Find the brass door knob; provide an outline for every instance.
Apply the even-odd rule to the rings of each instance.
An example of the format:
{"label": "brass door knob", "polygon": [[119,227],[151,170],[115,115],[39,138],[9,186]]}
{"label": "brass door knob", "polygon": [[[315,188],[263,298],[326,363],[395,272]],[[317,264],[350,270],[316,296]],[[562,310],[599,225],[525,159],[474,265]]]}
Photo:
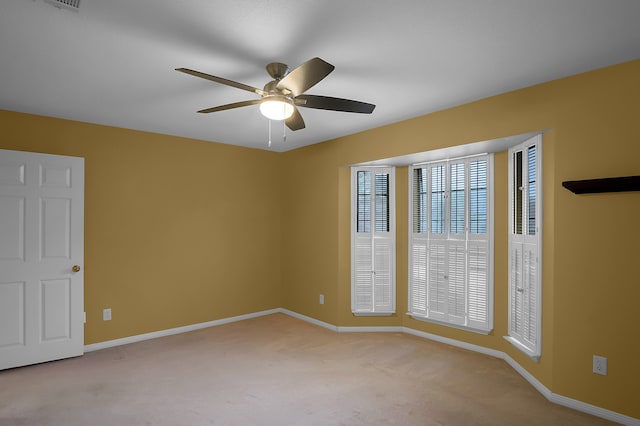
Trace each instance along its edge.
{"label": "brass door knob", "polygon": [[80,270],[81,269],[79,265],[75,265],[72,267],[72,271],[75,272],[79,272]]}

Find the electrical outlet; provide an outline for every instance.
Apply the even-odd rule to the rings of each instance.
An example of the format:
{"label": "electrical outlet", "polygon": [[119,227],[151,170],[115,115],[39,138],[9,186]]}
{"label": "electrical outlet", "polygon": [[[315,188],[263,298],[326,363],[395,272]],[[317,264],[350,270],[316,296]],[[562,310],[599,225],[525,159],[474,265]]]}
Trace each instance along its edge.
{"label": "electrical outlet", "polygon": [[319,304],[323,305],[324,303],[324,296],[325,295],[321,294],[319,296]]}
{"label": "electrical outlet", "polygon": [[593,358],[593,373],[594,373],[606,376],[607,375],[608,363],[607,358],[605,357],[594,355]]}
{"label": "electrical outlet", "polygon": [[107,309],[103,309],[103,319],[104,321],[108,321],[112,319],[112,315],[111,308],[105,308]]}

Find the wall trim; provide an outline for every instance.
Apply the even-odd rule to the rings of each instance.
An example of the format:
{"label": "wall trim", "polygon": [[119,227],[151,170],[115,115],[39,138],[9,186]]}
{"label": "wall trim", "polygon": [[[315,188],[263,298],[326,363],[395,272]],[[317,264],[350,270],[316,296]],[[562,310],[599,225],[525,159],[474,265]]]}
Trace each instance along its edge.
{"label": "wall trim", "polygon": [[299,313],[284,308],[280,308],[276,311],[290,316],[319,326],[328,329],[332,331],[338,331],[338,327],[333,325]]}
{"label": "wall trim", "polygon": [[397,326],[377,326],[355,327],[340,327],[336,327],[338,332],[344,332],[348,333],[353,332],[374,332],[391,333],[395,332],[396,333],[400,333],[404,332],[403,327]]}
{"label": "wall trim", "polygon": [[275,309],[267,310],[248,314],[231,317],[180,327],[168,329],[117,339],[86,345],[84,347],[84,353],[132,343],[188,332],[204,328],[212,327],[253,318],[259,317],[276,313],[283,312],[279,307]]}
{"label": "wall trim", "polygon": [[494,357],[503,360],[519,374],[550,402],[628,426],[640,426],[640,419],[632,417],[551,392],[547,387],[532,375],[511,357],[504,352],[433,334],[402,326],[372,327],[368,326],[362,327],[347,327],[335,326],[286,309],[281,309],[280,312],[324,327],[337,332],[401,332],[468,350]]}
{"label": "wall trim", "polygon": [[341,327],[283,308],[276,308],[268,310],[175,328],[86,345],[84,351],[89,352],[166,336],[183,333],[209,327],[221,325],[277,313],[281,313],[336,332],[400,332],[435,341],[463,349],[469,350],[504,360],[508,364],[550,402],[628,426],[640,426],[640,419],[635,418],[554,393],[538,380],[506,353],[492,349],[402,326],[364,327]]}

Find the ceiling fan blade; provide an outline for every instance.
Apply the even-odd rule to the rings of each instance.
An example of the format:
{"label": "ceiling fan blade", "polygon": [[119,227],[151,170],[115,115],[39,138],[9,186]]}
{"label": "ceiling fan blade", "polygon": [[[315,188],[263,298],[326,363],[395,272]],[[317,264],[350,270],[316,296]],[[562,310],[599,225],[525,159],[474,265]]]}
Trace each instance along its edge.
{"label": "ceiling fan blade", "polygon": [[177,68],[174,70],[181,72],[205,79],[222,84],[226,85],[258,94],[262,96],[266,93],[261,89],[256,88],[248,85],[230,80],[223,78],[211,75],[197,71],[185,68]]}
{"label": "ceiling fan blade", "polygon": [[290,72],[283,78],[279,81],[276,87],[280,90],[287,89],[291,91],[294,97],[301,94],[318,83],[334,70],[334,66],[321,59],[316,57],[302,64]]}
{"label": "ceiling fan blade", "polygon": [[298,130],[303,129],[305,128],[305,124],[303,119],[298,109],[294,107],[294,111],[292,115],[287,119],[286,118],[285,123],[290,130],[294,131]]}
{"label": "ceiling fan blade", "polygon": [[348,112],[369,114],[372,113],[376,106],[375,105],[359,101],[325,96],[309,95],[300,95],[295,98],[295,104],[298,106],[310,108],[329,110]]}
{"label": "ceiling fan blade", "polygon": [[221,111],[231,109],[258,104],[262,102],[262,99],[255,99],[257,100],[242,101],[209,108],[197,111],[199,113],[208,113]]}

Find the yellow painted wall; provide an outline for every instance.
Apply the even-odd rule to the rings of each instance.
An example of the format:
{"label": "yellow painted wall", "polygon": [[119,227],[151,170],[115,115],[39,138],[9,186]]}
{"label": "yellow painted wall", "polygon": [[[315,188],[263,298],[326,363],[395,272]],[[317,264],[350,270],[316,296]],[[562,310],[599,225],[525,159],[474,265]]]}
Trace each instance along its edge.
{"label": "yellow painted wall", "polygon": [[[640,298],[638,271],[640,228],[635,223],[640,215],[640,193],[575,195],[560,187],[563,180],[640,174],[640,123],[638,119],[640,92],[640,61],[634,61],[475,102],[373,130],[281,154],[141,132],[0,111],[0,148],[79,156],[86,158],[85,269],[86,344],[274,308],[280,306],[339,326],[400,325],[506,352],[553,392],[640,419],[640,342],[638,338],[637,302]],[[383,318],[354,318],[350,312],[350,164],[509,136],[549,128],[543,139],[544,187],[543,328],[542,358],[536,364],[501,338],[507,333],[507,155],[503,151],[495,156],[495,330],[486,336],[413,320],[405,315],[407,308],[407,168],[397,169],[397,315]],[[591,374],[592,354],[609,357],[609,376]],[[102,323],[99,315],[103,307],[112,307],[114,320]],[[317,303],[320,294],[325,294],[325,305]]]}
{"label": "yellow painted wall", "polygon": [[[640,193],[575,195],[561,187],[561,181],[640,174],[640,61],[635,61],[524,89],[320,144],[285,153],[285,219],[283,249],[285,308],[340,326],[401,325],[505,352],[553,392],[640,419],[640,322],[637,317],[640,283],[638,268],[640,232]],[[542,357],[536,364],[503,339],[507,332],[507,229],[508,213],[507,184],[508,156],[504,151],[495,155],[495,307],[494,332],[487,336],[414,320],[404,314],[407,309],[407,168],[397,169],[397,314],[390,317],[354,317],[350,311],[350,185],[347,165],[542,130],[549,129],[543,136],[543,327]],[[593,354],[609,357],[609,375],[605,377],[591,373]],[[328,294],[325,305],[318,305],[318,293]]]}
{"label": "yellow painted wall", "polygon": [[[279,157],[274,153],[142,132],[10,112],[0,110],[0,148],[85,157],[85,307],[86,313],[85,344],[93,343],[275,308],[281,307],[281,257],[278,249],[282,236]],[[113,321],[102,322],[102,308],[112,307]]]}

